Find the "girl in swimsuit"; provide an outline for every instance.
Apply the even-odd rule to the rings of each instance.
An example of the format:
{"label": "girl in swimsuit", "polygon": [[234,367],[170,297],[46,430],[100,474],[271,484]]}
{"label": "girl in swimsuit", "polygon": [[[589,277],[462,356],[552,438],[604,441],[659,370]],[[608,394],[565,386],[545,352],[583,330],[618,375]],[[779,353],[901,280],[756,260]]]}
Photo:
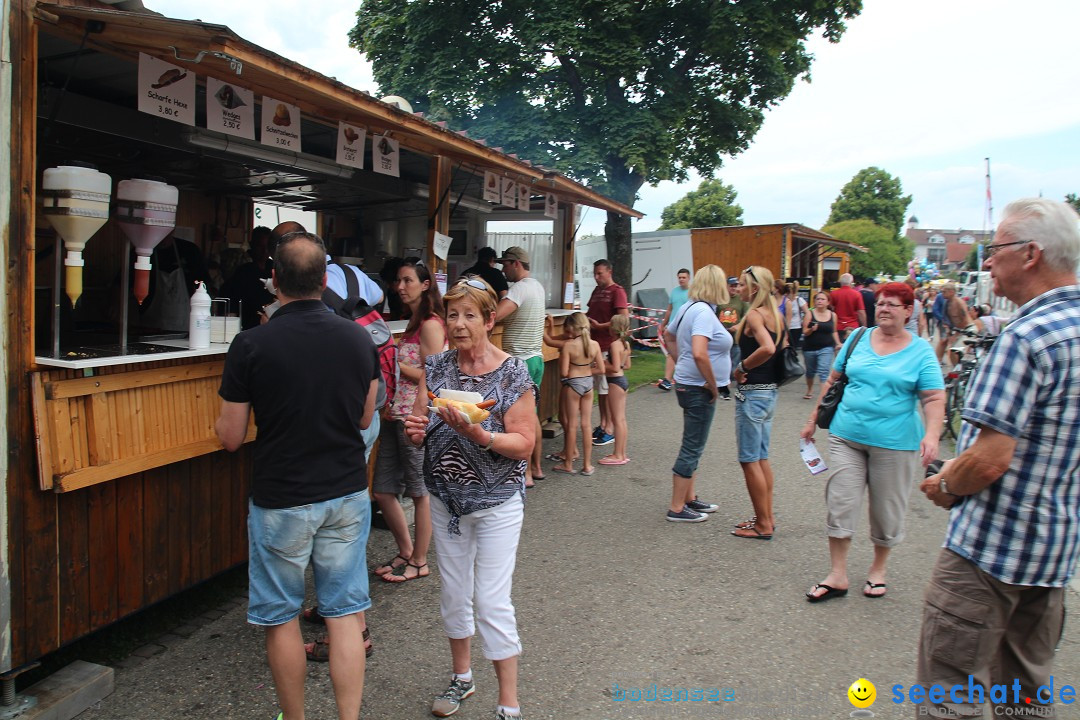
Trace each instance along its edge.
{"label": "girl in swimsuit", "polygon": [[608,402],[609,414],[614,425],[614,453],[597,461],[605,465],[623,465],[630,461],[627,455],[628,429],[625,412],[628,383],[623,371],[630,366],[630,345],[628,341],[630,326],[629,317],[625,315],[615,315],[611,321],[611,332],[615,339],[604,362],[605,372],[609,386]]}
{"label": "girl in swimsuit", "polygon": [[560,393],[560,420],[564,433],[564,448],[561,461],[552,468],[554,472],[575,473],[572,462],[576,456],[576,440],[577,428],[581,426],[583,441],[583,464],[581,475],[592,475],[595,469],[591,462],[592,447],[590,433],[593,398],[592,374],[602,361],[599,344],[591,338],[588,318],[582,313],[576,312],[566,318],[564,326],[564,337],[561,341],[545,332],[545,342],[554,347],[560,347],[560,371],[562,386]]}

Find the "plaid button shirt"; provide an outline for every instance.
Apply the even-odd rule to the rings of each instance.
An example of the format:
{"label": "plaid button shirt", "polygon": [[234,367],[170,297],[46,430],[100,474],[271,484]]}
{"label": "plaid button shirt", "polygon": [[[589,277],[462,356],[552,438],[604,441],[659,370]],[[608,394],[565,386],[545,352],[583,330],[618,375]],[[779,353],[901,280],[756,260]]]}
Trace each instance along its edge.
{"label": "plaid button shirt", "polygon": [[981,425],[1016,439],[1017,445],[1008,470],[996,481],[975,495],[967,496],[952,508],[944,546],[966,558],[1003,583],[1029,586],[1064,587],[1073,573],[1080,553],[1080,286],[1065,286],[1045,293],[1024,304],[988,353],[969,386],[962,415],[966,422],[957,446],[958,454],[973,444]]}

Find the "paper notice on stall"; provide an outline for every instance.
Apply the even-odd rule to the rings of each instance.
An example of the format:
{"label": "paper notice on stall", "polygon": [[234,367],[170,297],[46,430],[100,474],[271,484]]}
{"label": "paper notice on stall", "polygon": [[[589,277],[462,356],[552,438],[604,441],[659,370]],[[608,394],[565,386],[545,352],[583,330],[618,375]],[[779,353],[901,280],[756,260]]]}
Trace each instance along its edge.
{"label": "paper notice on stall", "polygon": [[509,178],[502,177],[501,180],[501,186],[502,190],[500,203],[503,205],[513,208],[517,208],[517,185],[515,181]]}
{"label": "paper notice on stall", "polygon": [[815,443],[800,438],[800,455],[813,476],[814,475],[824,472],[828,469],[824,461],[819,454]]}
{"label": "paper notice on stall", "polygon": [[261,109],[261,140],[262,144],[296,152],[301,152],[301,115],[298,107],[263,95]]}
{"label": "paper notice on stall", "polygon": [[545,207],[544,212],[545,216],[556,220],[558,216],[558,201],[556,195],[553,193],[545,193]]}
{"label": "paper notice on stall", "polygon": [[563,304],[572,306],[574,301],[574,282],[568,282],[565,287]]}
{"label": "paper notice on stall", "polygon": [[500,178],[496,173],[489,171],[485,171],[484,176],[484,183],[483,198],[485,201],[497,204],[501,202],[501,195]]}
{"label": "paper notice on stall", "polygon": [[366,141],[366,130],[345,122],[339,122],[339,126],[336,161],[340,164],[356,168],[363,169],[364,165],[364,153]]}
{"label": "paper notice on stall", "polygon": [[372,170],[379,173],[396,177],[400,177],[400,154],[398,141],[384,136],[378,137],[372,137]]}
{"label": "paper notice on stall", "polygon": [[530,208],[530,204],[531,194],[529,186],[524,183],[518,183],[518,198],[517,209],[523,211],[528,211]]}
{"label": "paper notice on stall", "polygon": [[255,123],[254,119],[255,97],[253,91],[207,76],[206,125],[207,129],[217,131],[251,140],[255,140]]}
{"label": "paper notice on stall", "polygon": [[436,257],[443,260],[447,259],[449,249],[454,239],[450,236],[435,231],[433,242],[433,250]]}
{"label": "paper notice on stall", "polygon": [[447,273],[437,272],[434,275],[436,280],[437,286],[441,295],[445,295],[447,291]]}
{"label": "paper notice on stall", "polygon": [[138,72],[138,107],[139,111],[192,126],[195,126],[195,108],[196,78],[194,73],[140,52]]}

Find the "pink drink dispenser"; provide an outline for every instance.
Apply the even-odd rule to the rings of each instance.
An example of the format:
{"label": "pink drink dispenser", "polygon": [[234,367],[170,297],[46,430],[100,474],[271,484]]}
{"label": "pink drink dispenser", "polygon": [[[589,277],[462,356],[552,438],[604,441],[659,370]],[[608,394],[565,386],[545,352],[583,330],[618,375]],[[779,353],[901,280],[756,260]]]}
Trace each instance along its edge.
{"label": "pink drink dispenser", "polygon": [[122,230],[136,250],[134,292],[137,302],[141,305],[149,291],[150,256],[155,246],[172,231],[175,225],[179,189],[160,180],[147,178],[124,180],[118,184],[116,208],[116,217]]}
{"label": "pink drink dispenser", "polygon": [[43,179],[42,197],[44,205],[43,212],[46,219],[64,241],[67,254],[64,260],[65,270],[65,291],[74,306],[83,291],[83,253],[86,243],[108,220],[111,189],[111,177],[90,166],[80,165],[71,165],[45,169]]}

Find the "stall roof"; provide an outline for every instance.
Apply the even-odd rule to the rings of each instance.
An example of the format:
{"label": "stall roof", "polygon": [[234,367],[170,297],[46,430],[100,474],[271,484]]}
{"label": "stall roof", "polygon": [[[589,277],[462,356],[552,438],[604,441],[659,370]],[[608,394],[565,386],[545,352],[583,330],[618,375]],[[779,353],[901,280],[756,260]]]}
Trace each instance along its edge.
{"label": "stall roof", "polygon": [[[481,170],[491,170],[531,184],[534,193],[554,192],[563,200],[639,218],[644,215],[558,173],[530,163],[447,128],[444,124],[425,120],[420,114],[408,113],[241,38],[226,26],[196,21],[181,20],[149,14],[38,3],[38,17],[76,40],[87,32],[87,44],[131,55],[141,52],[171,63],[187,62],[203,53],[197,69],[200,74],[224,78],[239,75],[244,86],[260,94],[290,100],[308,114],[328,120],[346,120],[368,127],[371,133],[388,133],[406,148],[429,155],[440,155]],[[101,25],[87,26],[93,20]]]}
{"label": "stall roof", "polygon": [[866,253],[869,250],[865,247],[839,239],[820,231],[809,228],[800,224],[791,224],[787,226],[791,229],[793,237],[804,239],[816,244],[824,245],[849,252],[853,251]]}

